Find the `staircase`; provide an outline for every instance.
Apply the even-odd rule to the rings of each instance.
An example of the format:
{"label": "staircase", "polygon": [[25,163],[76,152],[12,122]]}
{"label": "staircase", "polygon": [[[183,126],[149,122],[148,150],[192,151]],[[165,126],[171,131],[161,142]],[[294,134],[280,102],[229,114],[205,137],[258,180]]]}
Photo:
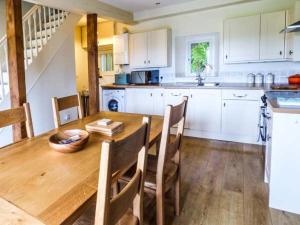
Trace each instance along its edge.
{"label": "staircase", "polygon": [[[62,10],[44,6],[34,5],[23,17],[23,29],[24,51],[24,60],[25,70],[27,70],[32,63],[33,63],[35,59],[43,49],[43,48],[56,32],[64,22],[69,14],[67,11]],[[5,96],[9,93],[9,78],[7,50],[7,37],[5,36],[0,39],[0,104],[4,100]]]}

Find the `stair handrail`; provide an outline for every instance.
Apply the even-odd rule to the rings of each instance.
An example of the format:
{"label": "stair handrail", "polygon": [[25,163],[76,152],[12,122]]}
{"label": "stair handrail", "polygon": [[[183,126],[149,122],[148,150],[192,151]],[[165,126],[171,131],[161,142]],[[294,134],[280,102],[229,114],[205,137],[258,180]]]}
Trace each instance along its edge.
{"label": "stair handrail", "polygon": [[[25,71],[32,62],[34,57],[37,57],[38,53],[42,50],[43,46],[50,40],[51,36],[55,33],[57,28],[63,23],[69,13],[67,11],[51,7],[38,5],[34,5],[22,18],[23,30],[24,59]],[[5,51],[3,55],[6,61],[2,62],[0,57],[0,103],[9,90],[4,86],[8,83],[3,81],[3,76],[8,73],[8,66],[7,43],[7,35],[4,35],[0,40],[0,51]],[[5,62],[5,68],[3,66]]]}

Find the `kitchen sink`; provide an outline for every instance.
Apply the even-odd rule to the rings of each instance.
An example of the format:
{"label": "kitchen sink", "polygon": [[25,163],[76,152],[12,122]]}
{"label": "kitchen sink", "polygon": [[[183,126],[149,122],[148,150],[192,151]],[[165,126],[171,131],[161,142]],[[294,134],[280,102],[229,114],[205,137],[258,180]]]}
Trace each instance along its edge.
{"label": "kitchen sink", "polygon": [[191,87],[195,87],[199,86],[199,87],[203,86],[201,87],[216,87],[220,85],[220,83],[204,83],[200,84],[192,82],[181,82],[179,83],[180,82],[176,83],[176,86],[180,86]]}
{"label": "kitchen sink", "polygon": [[197,86],[211,87],[216,87],[220,85],[220,83],[203,83],[201,84],[197,84]]}

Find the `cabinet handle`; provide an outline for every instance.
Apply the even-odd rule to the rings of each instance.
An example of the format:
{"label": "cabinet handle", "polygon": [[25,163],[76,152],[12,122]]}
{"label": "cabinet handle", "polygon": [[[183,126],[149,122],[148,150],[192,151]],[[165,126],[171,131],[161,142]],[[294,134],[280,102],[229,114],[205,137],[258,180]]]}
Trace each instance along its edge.
{"label": "cabinet handle", "polygon": [[270,141],[272,138],[269,134],[267,137],[267,141]]}
{"label": "cabinet handle", "polygon": [[241,98],[247,97],[247,94],[243,95],[239,95],[233,94],[234,97]]}
{"label": "cabinet handle", "polygon": [[225,58],[228,59],[228,55],[226,53]]}
{"label": "cabinet handle", "polygon": [[284,53],[281,51],[278,53],[281,55]]}
{"label": "cabinet handle", "polygon": [[177,94],[171,93],[172,96],[181,96],[181,94]]}
{"label": "cabinet handle", "polygon": [[191,98],[193,98],[193,95],[191,93]]}
{"label": "cabinet handle", "polygon": [[150,60],[148,60],[148,64],[150,64]]}
{"label": "cabinet handle", "polygon": [[151,98],[153,95],[151,92],[150,94]]}
{"label": "cabinet handle", "polygon": [[223,106],[226,107],[226,103],[224,101]]}
{"label": "cabinet handle", "polygon": [[163,93],[161,93],[161,97],[163,97]]}
{"label": "cabinet handle", "polygon": [[146,64],[147,63],[145,59],[144,64]]}
{"label": "cabinet handle", "polygon": [[293,53],[293,50],[290,50],[289,53],[289,55],[293,55],[294,51]]}

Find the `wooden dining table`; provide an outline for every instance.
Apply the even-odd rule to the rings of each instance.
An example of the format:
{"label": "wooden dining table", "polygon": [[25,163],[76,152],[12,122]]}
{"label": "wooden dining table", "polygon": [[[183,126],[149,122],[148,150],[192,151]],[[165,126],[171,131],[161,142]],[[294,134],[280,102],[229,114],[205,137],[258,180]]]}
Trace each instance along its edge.
{"label": "wooden dining table", "polygon": [[[18,142],[0,149],[0,224],[18,224],[49,224],[53,225],[64,224],[71,224],[96,198],[98,182],[99,167],[101,148],[101,143],[106,140],[120,140],[134,132],[142,122],[142,115],[122,113],[106,112],[99,113],[67,124],[58,129],[56,129],[36,137]],[[83,150],[73,153],[65,154],[54,151],[49,145],[48,140],[50,136],[60,131],[70,129],[84,129],[86,124],[103,118],[107,118],[124,123],[124,130],[121,132],[111,137],[106,136],[96,133],[91,133],[88,143]],[[152,122],[150,132],[150,147],[160,140],[162,128],[163,118],[159,116],[152,116]]]}

